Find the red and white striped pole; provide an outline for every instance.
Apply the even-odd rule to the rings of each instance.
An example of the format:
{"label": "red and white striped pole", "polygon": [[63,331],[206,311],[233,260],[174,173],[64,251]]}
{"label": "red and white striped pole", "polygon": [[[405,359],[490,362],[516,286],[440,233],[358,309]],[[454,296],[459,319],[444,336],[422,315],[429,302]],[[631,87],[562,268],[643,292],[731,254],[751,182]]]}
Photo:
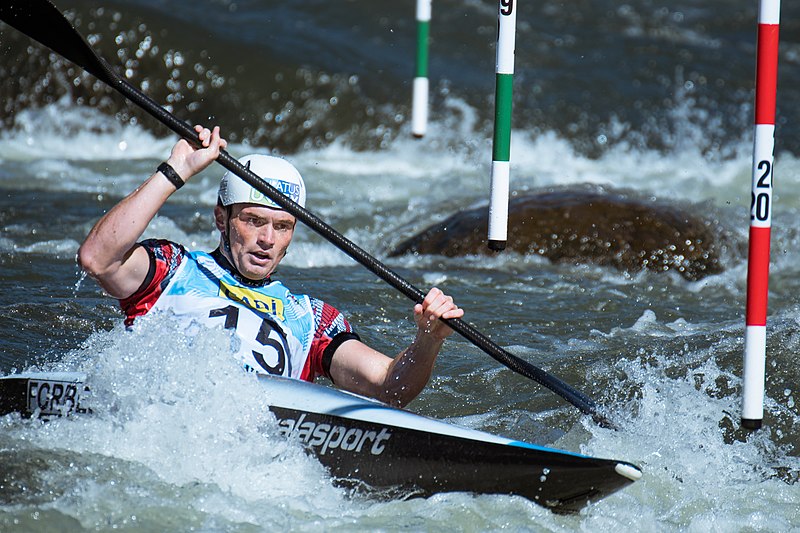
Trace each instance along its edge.
{"label": "red and white striped pole", "polygon": [[745,346],[743,392],[742,426],[749,429],[758,429],[762,426],[766,360],[766,326],[773,185],[773,170],[779,31],[780,0],[760,0],[757,49],[754,146],[753,157],[747,288]]}

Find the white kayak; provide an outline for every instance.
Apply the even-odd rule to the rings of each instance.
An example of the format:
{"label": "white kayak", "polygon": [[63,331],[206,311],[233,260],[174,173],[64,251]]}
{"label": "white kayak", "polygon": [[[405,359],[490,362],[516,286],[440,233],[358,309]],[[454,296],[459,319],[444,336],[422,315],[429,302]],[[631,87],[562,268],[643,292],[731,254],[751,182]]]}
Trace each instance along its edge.
{"label": "white kayak", "polygon": [[[388,406],[379,402],[322,385],[273,376],[260,376],[281,433],[289,438],[297,440],[327,468],[337,484],[402,496],[426,496],[442,492],[461,492],[520,495],[557,512],[575,512],[589,502],[603,498],[639,479],[643,474],[638,467],[627,462],[597,458],[531,444],[447,423]],[[91,413],[86,375],[81,373],[24,373],[0,378],[0,415],[16,411],[25,416],[49,417]]]}

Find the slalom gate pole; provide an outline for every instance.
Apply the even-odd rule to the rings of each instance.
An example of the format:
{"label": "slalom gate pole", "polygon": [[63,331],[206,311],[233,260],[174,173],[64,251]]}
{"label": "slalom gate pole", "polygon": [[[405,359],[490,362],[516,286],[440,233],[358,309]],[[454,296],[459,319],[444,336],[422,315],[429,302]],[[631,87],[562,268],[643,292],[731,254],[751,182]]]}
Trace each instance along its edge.
{"label": "slalom gate pole", "polygon": [[762,426],[765,386],[766,350],[766,325],[770,252],[771,219],[773,191],[773,170],[779,31],[780,0],[760,0],[759,7],[757,49],[754,144],[753,156],[748,265],[743,391],[742,426],[749,429],[758,429]]}
{"label": "slalom gate pole", "polygon": [[510,146],[515,40],[517,7],[514,0],[499,0],[496,59],[495,123],[494,127],[488,229],[488,248],[497,252],[505,249],[507,240],[510,169]]}
{"label": "slalom gate pole", "polygon": [[416,49],[415,76],[413,82],[412,113],[412,135],[417,138],[422,138],[427,131],[428,113],[429,85],[428,72],[431,7],[432,0],[417,0],[416,5],[417,36]]}

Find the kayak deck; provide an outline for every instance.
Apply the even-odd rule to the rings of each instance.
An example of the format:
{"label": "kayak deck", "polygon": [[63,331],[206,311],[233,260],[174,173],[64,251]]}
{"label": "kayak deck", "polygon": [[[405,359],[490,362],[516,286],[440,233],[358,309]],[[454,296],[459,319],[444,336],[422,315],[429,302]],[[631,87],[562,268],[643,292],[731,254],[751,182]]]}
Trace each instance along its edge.
{"label": "kayak deck", "polygon": [[642,477],[640,469],[630,463],[586,456],[512,440],[488,433],[464,428],[418,415],[365,398],[319,385],[263,375],[262,379],[268,387],[268,399],[283,434],[299,440],[331,473],[340,485],[358,486],[410,495],[427,496],[441,492],[463,492],[518,495],[559,512],[575,512],[591,501],[596,501],[617,491]]}
{"label": "kayak deck", "polygon": [[[642,474],[639,468],[627,462],[597,458],[521,442],[484,432],[457,426],[389,406],[373,400],[317,384],[271,376],[260,376],[271,411],[275,414],[281,434],[300,443],[328,469],[336,484],[368,493],[407,497],[424,497],[443,492],[468,492],[478,494],[505,494],[521,496],[559,513],[577,512],[589,502],[599,500],[638,480]],[[75,414],[90,414],[85,373],[29,373],[0,377],[0,415],[12,412],[45,418]]]}

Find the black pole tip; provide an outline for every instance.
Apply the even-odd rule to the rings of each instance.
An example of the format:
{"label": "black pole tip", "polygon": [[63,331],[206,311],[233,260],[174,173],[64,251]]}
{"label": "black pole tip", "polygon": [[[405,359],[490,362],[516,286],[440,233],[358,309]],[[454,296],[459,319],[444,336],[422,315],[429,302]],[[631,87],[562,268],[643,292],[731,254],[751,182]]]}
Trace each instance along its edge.
{"label": "black pole tip", "polygon": [[503,240],[502,241],[498,240],[488,240],[487,244],[489,249],[493,251],[503,251],[506,247],[507,241]]}
{"label": "black pole tip", "polygon": [[742,427],[752,430],[756,430],[762,428],[763,419],[750,419],[742,418],[741,423]]}

